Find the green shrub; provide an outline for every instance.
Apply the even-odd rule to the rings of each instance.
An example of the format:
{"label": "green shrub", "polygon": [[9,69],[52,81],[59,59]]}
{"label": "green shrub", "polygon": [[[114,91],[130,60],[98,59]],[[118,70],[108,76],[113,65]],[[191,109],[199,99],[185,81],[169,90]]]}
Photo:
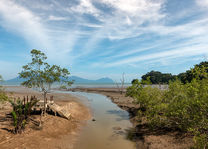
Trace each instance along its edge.
{"label": "green shrub", "polygon": [[[3,102],[8,100],[8,96],[6,95],[2,86],[0,85],[0,102]],[[3,79],[1,75],[0,76],[0,83],[4,80]]]}
{"label": "green shrub", "polygon": [[3,88],[0,86],[0,102],[3,102],[8,101],[8,97],[5,92]]}
{"label": "green shrub", "polygon": [[2,91],[0,91],[0,102],[4,102],[8,100],[8,96]]}
{"label": "green shrub", "polygon": [[61,89],[67,90],[66,89],[68,88],[64,85],[62,85],[58,88]]}
{"label": "green shrub", "polygon": [[208,79],[203,79],[194,79],[189,83],[183,84],[178,80],[169,83],[169,89],[164,91],[148,86],[144,87],[140,81],[134,81],[132,86],[127,89],[127,96],[130,96],[134,98],[136,103],[140,105],[138,112],[138,117],[145,117],[147,123],[154,128],[163,128],[178,129],[185,132],[191,132],[194,136],[195,148],[202,148],[206,146],[208,141],[208,83]]}
{"label": "green shrub", "polygon": [[39,100],[33,100],[25,104],[23,104],[23,101],[19,100],[17,100],[17,102],[10,101],[11,104],[13,108],[13,111],[11,113],[13,120],[14,129],[14,133],[20,133],[25,129],[25,125],[26,125],[30,115],[32,108],[38,101]]}

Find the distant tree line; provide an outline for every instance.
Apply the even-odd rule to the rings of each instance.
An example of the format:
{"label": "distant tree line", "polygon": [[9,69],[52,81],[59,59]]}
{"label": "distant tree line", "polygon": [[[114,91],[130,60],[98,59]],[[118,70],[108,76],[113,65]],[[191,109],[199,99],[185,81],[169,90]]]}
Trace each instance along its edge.
{"label": "distant tree line", "polygon": [[[162,73],[158,71],[151,71],[141,77],[142,79],[142,81],[150,80],[152,84],[167,84],[171,81],[176,81],[174,80],[179,79],[183,84],[190,82],[197,76],[198,76],[200,80],[204,78],[205,78],[205,73],[207,73],[208,71],[208,63],[206,60],[205,62],[201,62],[201,63],[194,66],[194,68],[191,68],[191,69],[177,75],[173,75],[170,73]],[[199,73],[200,73],[200,75],[196,74]],[[132,82],[135,81],[134,79]]]}
{"label": "distant tree line", "polygon": [[158,71],[151,71],[146,74],[142,76],[142,80],[147,80],[149,78],[152,84],[168,84],[170,80],[171,81],[176,79],[176,76],[171,74],[172,73],[162,73]]}

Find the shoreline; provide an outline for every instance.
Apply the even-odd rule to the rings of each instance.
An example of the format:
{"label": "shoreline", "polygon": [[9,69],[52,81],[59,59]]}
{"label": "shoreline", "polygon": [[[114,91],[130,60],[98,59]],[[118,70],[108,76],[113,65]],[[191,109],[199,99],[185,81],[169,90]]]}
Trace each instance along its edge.
{"label": "shoreline", "polygon": [[[37,127],[30,121],[25,130],[22,134],[13,134],[8,131],[13,128],[11,123],[11,119],[6,118],[5,114],[9,114],[11,112],[11,108],[9,104],[1,109],[0,110],[0,145],[2,149],[14,149],[14,148],[18,149],[22,148],[39,149],[49,149],[54,148],[69,149],[73,149],[81,132],[81,129],[85,126],[87,122],[91,117],[90,109],[78,98],[72,95],[64,93],[51,93],[47,96],[54,95],[54,102],[59,105],[67,108],[67,105],[71,114],[72,118],[69,120],[56,116],[48,114],[43,119],[43,129]],[[7,93],[10,97],[14,97],[18,98],[19,97],[35,95],[39,98],[43,98],[42,97],[41,93],[22,87],[7,87]],[[37,122],[39,121],[40,115],[32,115],[32,119]]]}
{"label": "shoreline", "polygon": [[134,128],[135,129],[131,131],[129,135],[131,135],[133,141],[136,142],[136,145],[138,149],[167,149],[165,148],[174,149],[184,149],[192,147],[193,143],[192,136],[180,132],[174,131],[161,130],[159,131],[152,131],[145,127],[145,124],[142,124],[138,123],[136,115],[139,106],[134,103],[134,99],[130,97],[126,97],[125,94],[125,89],[123,94],[120,94],[120,93],[117,88],[72,88],[74,89],[69,89],[69,91],[76,92],[76,91],[80,92],[84,92],[101,94],[106,96],[114,103],[119,107],[129,113],[129,118]]}
{"label": "shoreline", "polygon": [[[11,149],[15,147],[20,148],[28,147],[32,149],[47,149],[52,148],[73,149],[76,143],[78,138],[81,133],[83,128],[91,117],[91,109],[78,97],[72,95],[68,93],[52,93],[55,102],[63,106],[70,102],[76,104],[74,113],[76,118],[72,120],[67,120],[63,118],[57,117],[50,115],[46,116],[50,119],[45,122],[46,127],[41,130],[34,130],[31,128],[27,129],[23,134],[17,135],[11,134],[11,132],[7,132],[1,128],[0,131],[0,144],[3,149],[7,148]],[[121,95],[117,88],[74,88],[67,91],[76,92],[75,91],[101,94],[106,96],[114,103],[119,107],[129,113],[129,118],[134,128],[129,134],[136,143],[137,148],[142,149],[163,149],[167,148],[172,149],[183,149],[192,147],[193,142],[191,137],[187,135],[181,134],[177,132],[172,132],[164,131],[156,132],[148,130],[145,126],[138,123],[137,120],[136,113],[139,106],[134,103],[134,99],[129,97],[125,97],[125,92]],[[20,97],[25,96],[25,94],[36,95],[41,98],[42,96],[41,94],[29,89],[21,87],[10,87],[9,86],[10,90],[6,92],[12,96]],[[0,118],[2,118],[1,111],[0,109]],[[5,143],[4,142],[5,140],[9,140]],[[58,90],[61,91],[65,91],[67,90]],[[13,94],[9,93],[13,91]],[[4,135],[2,137],[2,131]],[[1,121],[0,124],[1,127]]]}

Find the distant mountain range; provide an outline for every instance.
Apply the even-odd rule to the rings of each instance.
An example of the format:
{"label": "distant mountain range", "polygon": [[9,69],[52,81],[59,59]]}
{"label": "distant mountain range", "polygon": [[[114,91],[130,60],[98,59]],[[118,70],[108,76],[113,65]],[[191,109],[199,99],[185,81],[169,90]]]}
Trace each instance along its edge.
{"label": "distant mountain range", "polygon": [[[75,76],[71,76],[70,78],[69,76],[69,81],[74,81],[74,84],[83,84],[81,83],[86,84],[90,83],[99,84],[110,84],[115,82],[111,79],[107,77],[98,79],[96,80],[92,80],[86,79],[79,77]],[[15,85],[20,84],[26,80],[21,78],[17,77],[9,80],[4,81],[4,83],[2,84],[9,85]]]}
{"label": "distant mountain range", "polygon": [[69,80],[72,81],[74,80],[74,83],[113,83],[115,82],[111,79],[107,77],[98,79],[96,80],[90,80],[75,76],[73,76],[69,77]]}

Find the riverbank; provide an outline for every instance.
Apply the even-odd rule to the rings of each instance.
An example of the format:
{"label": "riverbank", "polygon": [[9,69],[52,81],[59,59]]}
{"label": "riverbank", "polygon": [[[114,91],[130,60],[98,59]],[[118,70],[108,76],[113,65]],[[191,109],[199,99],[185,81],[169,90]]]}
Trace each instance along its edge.
{"label": "riverbank", "polygon": [[[20,149],[24,148],[35,149],[51,149],[55,148],[68,149],[73,149],[75,144],[77,141],[81,129],[91,117],[89,108],[84,105],[80,99],[73,96],[69,94],[57,93],[53,93],[48,96],[53,95],[54,97],[54,102],[59,105],[67,108],[68,107],[71,114],[72,118],[69,120],[56,116],[52,115],[48,115],[43,118],[43,125],[41,129],[37,125],[41,116],[37,115],[32,115],[32,121],[30,121],[25,130],[22,134],[18,134],[16,135],[11,133],[10,130],[13,128],[11,122],[12,124],[11,118],[9,118],[7,114],[11,113],[11,106],[6,103],[1,107],[0,112],[0,143],[1,149]],[[26,88],[20,87],[7,87],[6,90],[8,96],[17,98],[19,97],[35,95],[38,98],[42,98],[42,95],[38,92]]]}
{"label": "riverbank", "polygon": [[84,92],[97,93],[102,94],[110,98],[112,102],[116,104],[121,108],[129,112],[131,124],[132,123],[135,129],[130,132],[129,133],[129,137],[136,142],[137,146],[137,148],[142,149],[167,149],[165,148],[172,149],[183,149],[190,148],[193,144],[192,136],[179,132],[175,131],[163,130],[156,130],[154,131],[150,130],[143,124],[138,123],[136,115],[137,114],[137,110],[139,106],[134,103],[134,99],[133,99],[129,97],[125,97],[125,93],[121,95],[117,88],[74,88],[70,90],[73,91],[79,91]]}

